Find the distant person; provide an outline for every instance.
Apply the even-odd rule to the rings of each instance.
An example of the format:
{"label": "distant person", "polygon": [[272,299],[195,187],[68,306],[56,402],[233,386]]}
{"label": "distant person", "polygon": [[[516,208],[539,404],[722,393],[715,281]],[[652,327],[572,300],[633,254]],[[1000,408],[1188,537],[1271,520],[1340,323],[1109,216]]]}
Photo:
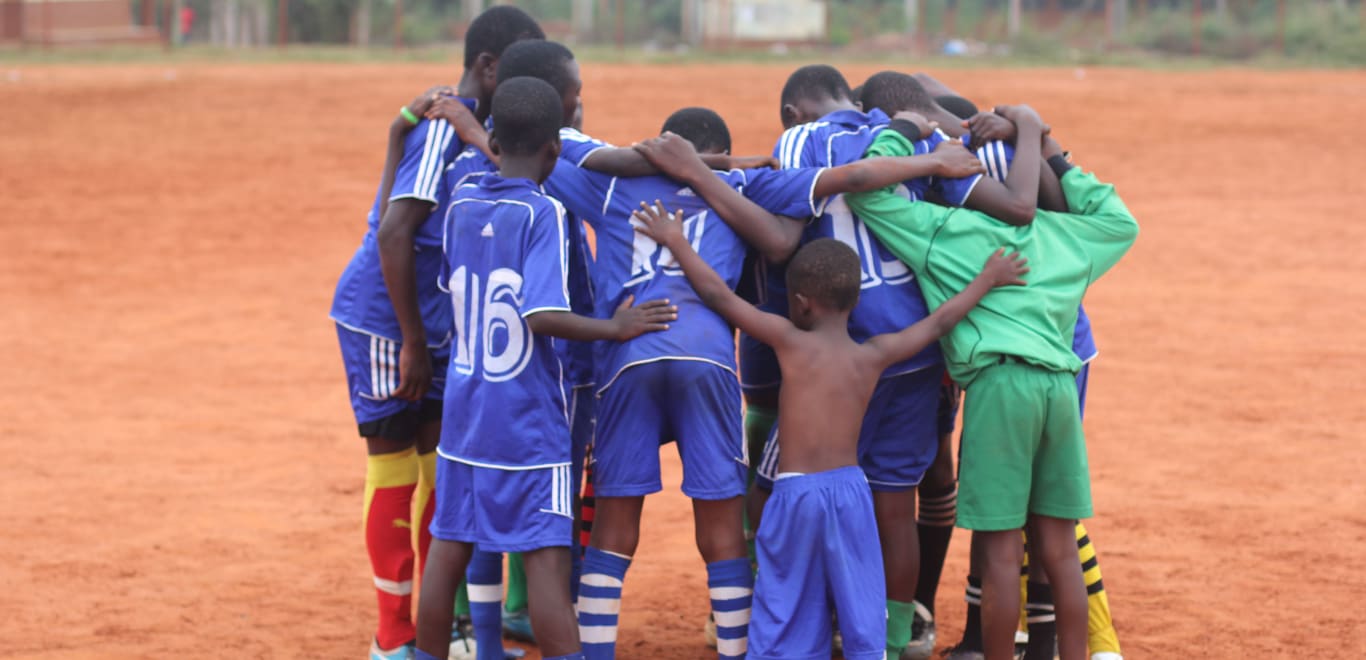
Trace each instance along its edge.
{"label": "distant person", "polygon": [[188,5],[182,7],[179,17],[179,44],[183,44],[189,41],[196,16],[194,9]]}

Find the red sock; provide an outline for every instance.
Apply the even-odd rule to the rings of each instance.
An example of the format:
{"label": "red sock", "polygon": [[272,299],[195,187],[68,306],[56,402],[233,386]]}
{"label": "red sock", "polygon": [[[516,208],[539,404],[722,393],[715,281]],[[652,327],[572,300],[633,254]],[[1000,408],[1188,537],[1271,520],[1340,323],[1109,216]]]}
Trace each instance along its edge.
{"label": "red sock", "polygon": [[366,543],[372,566],[379,609],[379,622],[375,638],[381,649],[392,649],[407,643],[416,637],[411,611],[414,559],[411,524],[413,497],[418,478],[418,464],[416,451],[409,449],[398,453],[368,456],[367,466],[364,515]]}

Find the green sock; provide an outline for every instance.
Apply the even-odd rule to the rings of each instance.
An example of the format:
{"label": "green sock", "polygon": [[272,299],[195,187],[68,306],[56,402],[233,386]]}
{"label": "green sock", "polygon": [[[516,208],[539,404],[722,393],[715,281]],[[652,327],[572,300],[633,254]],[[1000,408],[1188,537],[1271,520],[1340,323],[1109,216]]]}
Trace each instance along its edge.
{"label": "green sock", "polygon": [[909,643],[911,639],[911,630],[914,611],[914,605],[909,603],[887,600],[886,605],[888,614],[887,623],[887,629],[886,656],[887,660],[898,660],[901,653]]}
{"label": "green sock", "polygon": [[504,607],[505,611],[510,613],[526,610],[528,606],[527,585],[522,553],[508,553],[508,585]]}
{"label": "green sock", "polygon": [[466,582],[462,580],[457,590],[455,608],[454,613],[457,617],[470,615],[470,608]]}
{"label": "green sock", "polygon": [[[748,405],[745,409],[744,422],[744,433],[750,464],[747,476],[747,487],[752,486],[756,476],[758,464],[771,429],[777,420],[777,410]],[[747,508],[744,517],[744,526],[748,556],[752,566],[757,566],[757,557],[755,547],[755,536],[757,532],[749,522]]]}

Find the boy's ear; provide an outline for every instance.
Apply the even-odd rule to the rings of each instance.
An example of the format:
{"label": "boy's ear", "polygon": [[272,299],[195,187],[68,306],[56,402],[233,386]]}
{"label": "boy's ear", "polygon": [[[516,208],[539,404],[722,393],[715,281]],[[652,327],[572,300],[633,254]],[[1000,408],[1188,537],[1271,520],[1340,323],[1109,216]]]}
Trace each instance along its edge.
{"label": "boy's ear", "polygon": [[501,147],[497,135],[496,129],[491,129],[488,135],[488,146],[493,155],[497,156],[501,156]]}
{"label": "boy's ear", "polygon": [[796,300],[799,306],[799,310],[805,314],[809,314],[811,307],[811,302],[809,298],[803,294],[794,292],[793,296]]}
{"label": "boy's ear", "polygon": [[474,67],[477,78],[483,87],[490,91],[496,87],[497,77],[498,56],[488,52],[481,52],[477,57]]}
{"label": "boy's ear", "polygon": [[790,128],[798,123],[799,112],[794,104],[784,104],[781,108],[781,120],[785,129]]}
{"label": "boy's ear", "polygon": [[561,152],[562,146],[560,138],[557,135],[549,144],[549,154],[551,158],[558,159]]}

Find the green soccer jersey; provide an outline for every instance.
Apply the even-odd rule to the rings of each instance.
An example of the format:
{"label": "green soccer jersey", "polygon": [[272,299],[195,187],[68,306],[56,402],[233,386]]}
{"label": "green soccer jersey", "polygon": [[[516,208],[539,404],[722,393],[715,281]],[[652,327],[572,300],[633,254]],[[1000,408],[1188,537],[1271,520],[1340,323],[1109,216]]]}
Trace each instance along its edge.
{"label": "green soccer jersey", "polygon": [[[1026,285],[995,288],[941,342],[951,377],[966,387],[983,368],[999,363],[1002,356],[1013,356],[1046,369],[1076,373],[1082,364],[1070,348],[1079,306],[1088,286],[1110,269],[1136,241],[1138,225],[1111,185],[1101,183],[1093,176],[1073,167],[1061,180],[1071,213],[1038,211],[1032,224],[1019,227],[1008,225],[980,212],[908,200],[889,188],[866,193],[845,195],[848,205],[888,250],[912,268],[931,311],[967,286],[979,273],[987,258],[999,247],[1020,252],[1030,260]],[[868,151],[867,156],[913,156],[914,144],[895,130],[883,130]]]}

